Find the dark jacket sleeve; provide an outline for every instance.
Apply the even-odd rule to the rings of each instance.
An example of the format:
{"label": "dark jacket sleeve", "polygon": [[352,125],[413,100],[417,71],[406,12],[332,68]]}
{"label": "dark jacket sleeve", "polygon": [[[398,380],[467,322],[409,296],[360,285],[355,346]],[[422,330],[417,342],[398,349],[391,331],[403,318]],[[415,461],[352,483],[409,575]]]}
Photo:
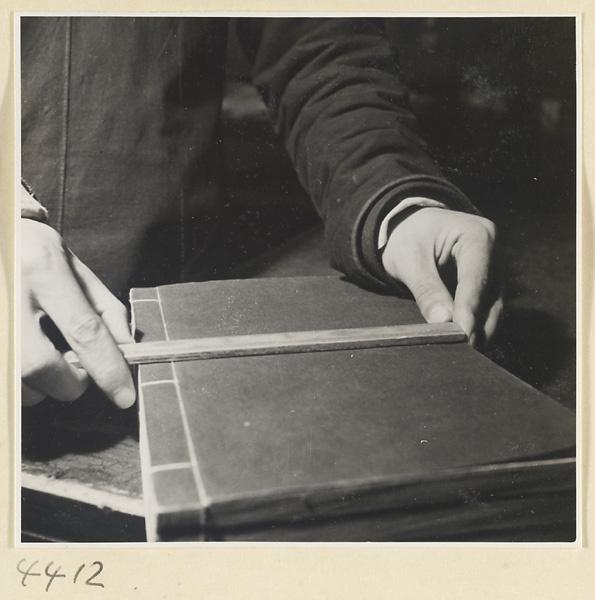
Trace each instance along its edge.
{"label": "dark jacket sleeve", "polygon": [[439,168],[427,152],[425,144],[415,131],[415,119],[408,107],[406,91],[401,81],[393,52],[376,23],[365,18],[291,19],[244,19],[239,22],[239,33],[247,55],[253,64],[253,80],[270,110],[276,129],[282,135],[301,182],[308,192],[325,223],[325,236],[333,266],[361,284],[387,285],[390,281],[382,268],[376,247],[379,226],[385,215],[402,199],[413,196],[425,196],[441,201],[452,208],[472,212],[474,208],[462,192],[445,180]]}

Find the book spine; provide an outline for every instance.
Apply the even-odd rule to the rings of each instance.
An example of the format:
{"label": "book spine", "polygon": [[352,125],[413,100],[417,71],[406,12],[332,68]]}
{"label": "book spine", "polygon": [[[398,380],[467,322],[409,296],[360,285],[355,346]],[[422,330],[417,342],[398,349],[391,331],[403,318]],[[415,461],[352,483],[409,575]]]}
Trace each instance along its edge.
{"label": "book spine", "polygon": [[[138,369],[138,383],[140,435],[140,449],[147,541],[157,541],[162,538],[162,532],[171,528],[185,528],[203,531],[206,519],[206,497],[202,488],[192,447],[174,362],[165,363],[141,365]],[[167,328],[163,315],[158,288],[133,289],[130,298],[132,310],[132,323],[151,323],[151,341],[168,340]],[[134,329],[137,341],[144,340],[145,332]]]}

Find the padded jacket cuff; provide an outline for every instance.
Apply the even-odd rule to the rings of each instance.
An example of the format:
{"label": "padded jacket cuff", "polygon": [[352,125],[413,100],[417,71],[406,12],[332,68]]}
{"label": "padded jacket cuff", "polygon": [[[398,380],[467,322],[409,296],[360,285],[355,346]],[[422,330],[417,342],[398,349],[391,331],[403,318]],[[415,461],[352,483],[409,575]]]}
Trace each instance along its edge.
{"label": "padded jacket cuff", "polygon": [[[452,209],[474,214],[479,214],[477,210],[466,196],[455,186],[440,177],[415,175],[396,180],[386,185],[375,194],[359,204],[353,203],[343,215],[334,232],[333,239],[328,241],[333,251],[333,266],[346,273],[348,277],[363,286],[386,292],[402,290],[402,286],[387,274],[382,266],[381,257],[377,244],[381,224],[390,211],[402,201],[411,196],[421,196],[437,200]],[[350,220],[356,223],[349,235],[347,227]]]}

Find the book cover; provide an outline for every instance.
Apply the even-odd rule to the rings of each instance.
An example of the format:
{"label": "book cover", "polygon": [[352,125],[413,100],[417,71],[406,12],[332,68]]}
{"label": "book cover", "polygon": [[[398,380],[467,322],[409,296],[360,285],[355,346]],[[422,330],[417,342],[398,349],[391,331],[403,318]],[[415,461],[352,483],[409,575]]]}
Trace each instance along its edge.
{"label": "book cover", "polygon": [[[575,414],[501,369],[463,342],[214,359],[141,365],[139,371],[141,457],[148,540],[311,541],[572,541],[575,536]],[[133,319],[139,341],[149,341],[423,323],[414,301],[367,292],[337,277],[301,277],[204,282],[132,290]]]}

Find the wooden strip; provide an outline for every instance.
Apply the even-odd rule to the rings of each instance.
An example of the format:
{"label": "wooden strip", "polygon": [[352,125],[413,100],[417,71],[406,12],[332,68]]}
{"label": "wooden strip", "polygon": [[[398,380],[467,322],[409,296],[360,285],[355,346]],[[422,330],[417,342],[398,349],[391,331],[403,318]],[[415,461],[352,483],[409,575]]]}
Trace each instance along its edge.
{"label": "wooden strip", "polygon": [[[359,349],[396,346],[462,342],[466,340],[466,334],[456,325],[451,323],[423,324],[391,326],[276,333],[160,341],[132,344],[125,344],[118,346],[130,365],[191,360],[322,351]],[[76,355],[70,351],[66,357],[68,361],[75,365],[79,365]]]}

